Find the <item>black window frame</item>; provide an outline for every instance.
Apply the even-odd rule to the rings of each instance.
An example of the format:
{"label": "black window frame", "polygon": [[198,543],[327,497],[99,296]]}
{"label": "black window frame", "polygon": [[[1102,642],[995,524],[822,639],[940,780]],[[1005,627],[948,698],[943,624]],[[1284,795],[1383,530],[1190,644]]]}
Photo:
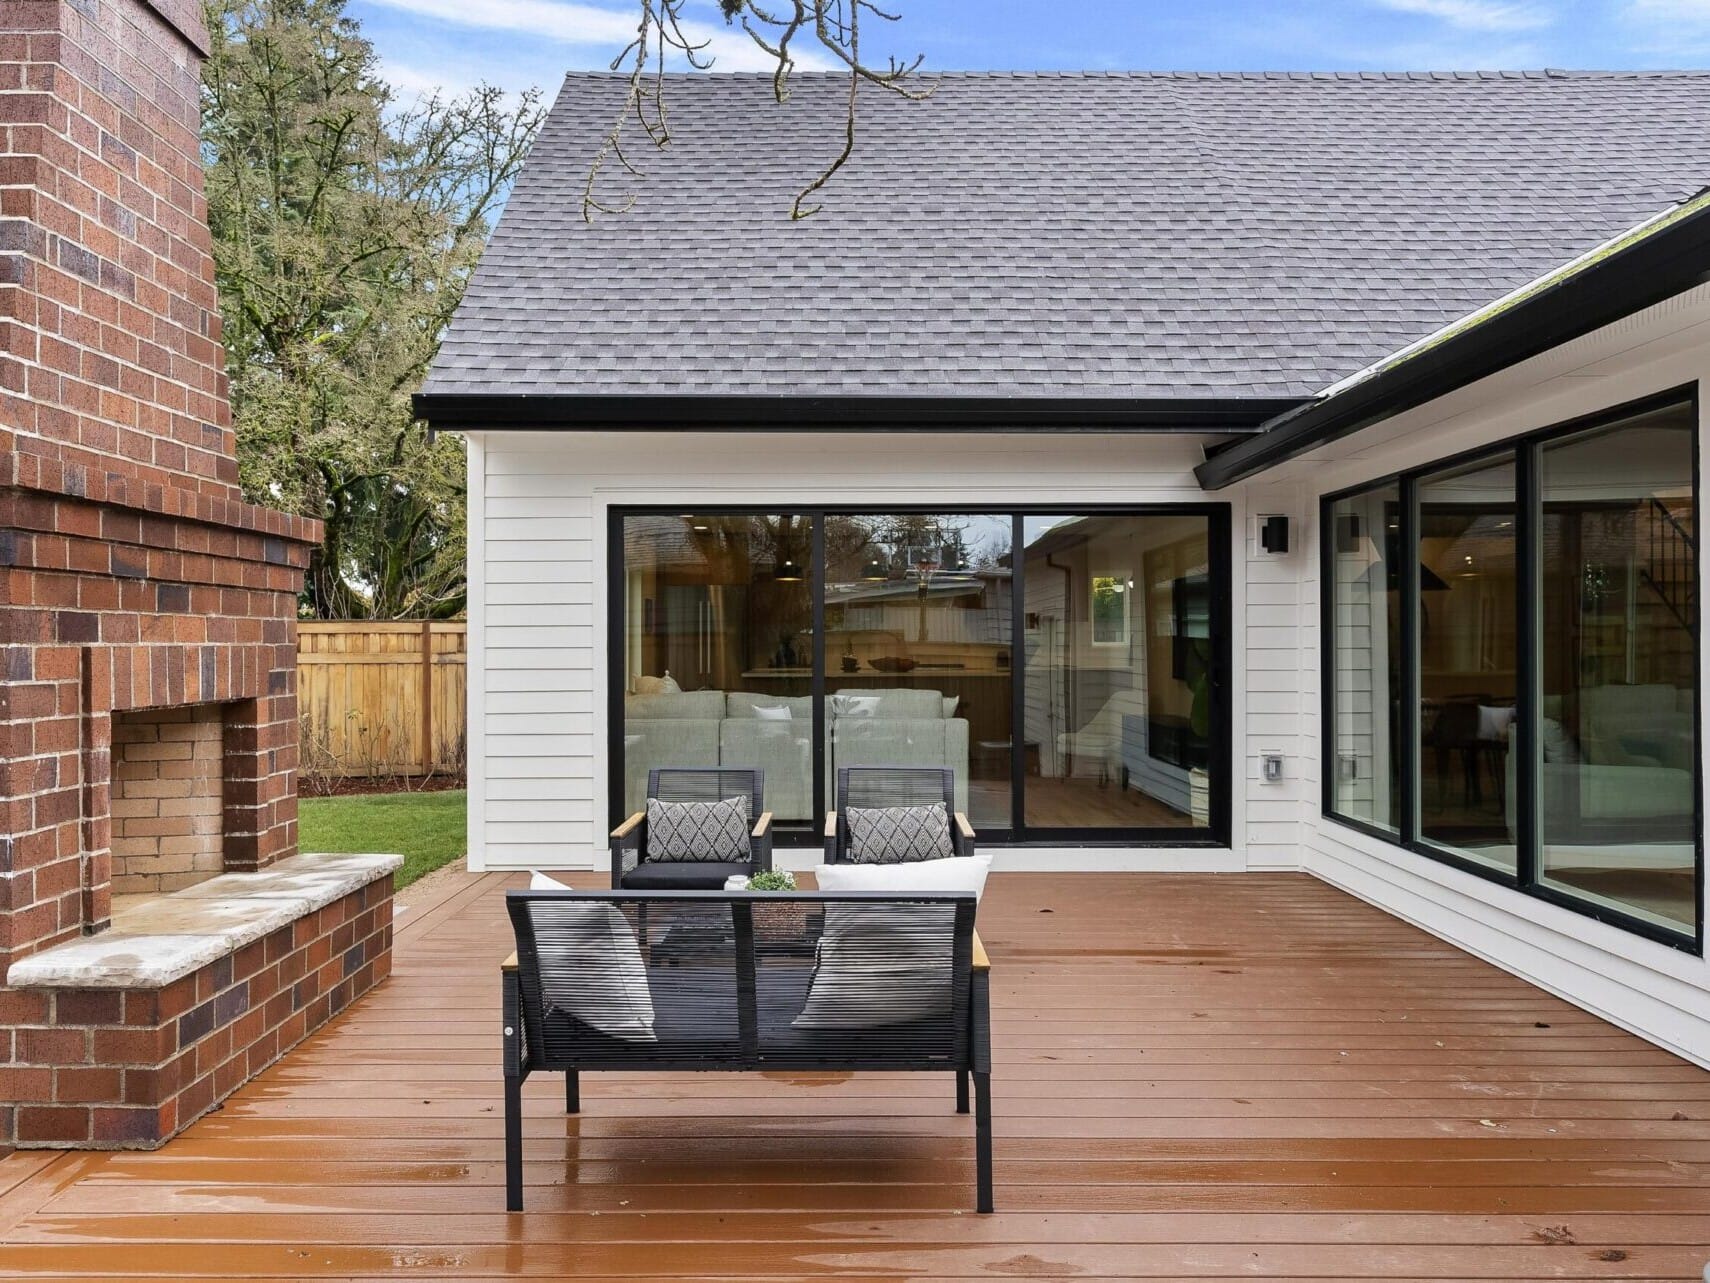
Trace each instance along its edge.
{"label": "black window frame", "polygon": [[[1672,929],[1609,905],[1582,898],[1542,881],[1537,809],[1537,748],[1541,651],[1541,573],[1539,559],[1539,452],[1553,442],[1684,403],[1692,420],[1692,488],[1695,522],[1700,502],[1700,392],[1694,381],[1322,494],[1319,499],[1320,665],[1320,811],[1324,818],[1373,839],[1660,944],[1701,957],[1705,947],[1705,874],[1703,749],[1704,657],[1702,631],[1695,633],[1696,667],[1694,690],[1694,926],[1690,932]],[[1516,871],[1511,874],[1460,855],[1420,837],[1419,794],[1419,484],[1422,479],[1459,466],[1478,463],[1510,452],[1514,455],[1517,548],[1516,779]],[[1400,834],[1338,812],[1335,807],[1337,744],[1333,509],[1337,502],[1390,485],[1400,491],[1400,743],[1391,748],[1400,757]],[[1694,555],[1694,600],[1702,603],[1704,574],[1700,555]],[[1703,539],[1695,527],[1695,554],[1701,554]]]}
{"label": "black window frame", "polygon": [[[822,819],[831,803],[824,795],[825,712],[828,678],[825,652],[825,520],[830,517],[882,514],[1009,517],[1012,537],[1011,716],[1012,745],[1020,745],[1026,698],[1024,520],[1040,516],[1203,516],[1207,523],[1212,659],[1211,688],[1214,702],[1210,746],[1210,823],[1202,828],[1098,828],[1027,825],[1025,817],[1026,756],[1021,750],[1010,752],[1010,826],[981,828],[981,844],[1013,848],[1045,847],[1231,849],[1234,770],[1232,720],[1232,504],[1225,502],[1130,504],[888,504],[775,504],[759,499],[750,503],[695,504],[693,511],[711,516],[778,515],[810,518],[813,562],[809,575],[814,627],[813,698],[813,810]],[[607,509],[606,602],[608,828],[623,820],[623,665],[627,612],[621,606],[625,589],[623,521],[636,516],[679,516],[687,509],[679,505],[610,505]],[[808,850],[821,844],[816,823],[805,829],[778,827],[775,846]]]}

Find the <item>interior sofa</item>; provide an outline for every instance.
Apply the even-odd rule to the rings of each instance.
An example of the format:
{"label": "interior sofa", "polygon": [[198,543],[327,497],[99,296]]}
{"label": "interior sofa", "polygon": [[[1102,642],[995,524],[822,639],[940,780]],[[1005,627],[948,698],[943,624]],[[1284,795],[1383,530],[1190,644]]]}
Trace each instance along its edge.
{"label": "interior sofa", "polygon": [[[1656,684],[1592,687],[1580,693],[1580,735],[1577,740],[1562,728],[1563,699],[1558,695],[1544,696],[1539,791],[1540,813],[1548,818],[1548,838],[1556,844],[1608,842],[1612,833],[1634,839],[1634,823],[1666,834],[1672,820],[1690,824],[1696,797],[1691,750],[1693,739],[1692,692]],[[1506,808],[1510,832],[1516,832],[1517,757],[1510,727],[1508,734]]]}
{"label": "interior sofa", "polygon": [[[705,690],[624,697],[624,812],[644,809],[649,768],[661,766],[737,766],[761,768],[766,774],[766,808],[779,820],[812,820],[812,699],[742,691]],[[968,721],[955,715],[956,700],[928,687],[836,690],[828,696],[827,797],[839,765],[921,765],[949,767],[955,772],[957,810],[967,811]]]}

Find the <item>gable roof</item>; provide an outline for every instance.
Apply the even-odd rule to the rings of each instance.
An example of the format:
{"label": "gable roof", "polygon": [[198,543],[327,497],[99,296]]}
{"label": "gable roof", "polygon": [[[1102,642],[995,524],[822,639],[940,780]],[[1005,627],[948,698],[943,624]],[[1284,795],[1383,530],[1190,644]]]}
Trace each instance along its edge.
{"label": "gable roof", "polygon": [[1607,242],[1341,381],[1320,397],[1262,424],[1258,433],[1215,450],[1194,470],[1203,489],[1216,490],[1440,397],[1560,345],[1614,323],[1710,280],[1710,189]]}
{"label": "gable roof", "polygon": [[1113,404],[1155,399],[1258,406],[1253,425],[1697,191],[1710,177],[1710,73],[1531,73],[1440,74],[944,74],[927,102],[863,94],[860,144],[850,166],[828,185],[821,214],[792,223],[790,199],[837,152],[846,82],[838,75],[797,75],[789,105],[773,103],[768,76],[673,76],[667,97],[674,140],[662,153],[631,136],[641,181],[608,166],[599,189],[609,203],[633,191],[635,207],[584,223],[580,199],[589,165],[624,91],[620,76],[568,76],[425,383],[418,409],[438,426],[454,426],[460,398],[600,398],[677,408],[729,397]]}

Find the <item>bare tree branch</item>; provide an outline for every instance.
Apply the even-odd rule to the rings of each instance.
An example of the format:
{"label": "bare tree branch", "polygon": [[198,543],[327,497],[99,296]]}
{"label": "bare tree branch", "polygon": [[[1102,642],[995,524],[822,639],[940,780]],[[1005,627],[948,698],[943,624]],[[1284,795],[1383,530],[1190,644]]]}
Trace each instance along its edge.
{"label": "bare tree branch", "polygon": [[[850,161],[856,147],[859,88],[863,82],[908,100],[929,98],[936,86],[911,81],[923,63],[922,55],[903,62],[889,57],[883,67],[865,62],[860,51],[861,13],[894,23],[900,15],[867,0],[721,0],[719,6],[728,25],[738,26],[774,61],[773,94],[780,104],[789,100],[790,78],[798,63],[791,44],[808,32],[819,49],[848,71],[849,82],[843,146],[837,156],[796,194],[790,213],[791,219],[806,219],[823,207],[807,203]],[[666,100],[666,68],[679,59],[695,70],[711,69],[710,38],[696,39],[683,13],[692,0],[636,0],[640,8],[636,36],[610,64],[613,71],[628,70],[625,98],[589,169],[582,201],[583,218],[591,223],[596,213],[620,214],[634,207],[634,193],[618,204],[603,203],[596,190],[602,173],[614,158],[633,178],[645,176],[623,151],[625,126],[635,122],[657,149],[671,143]]]}

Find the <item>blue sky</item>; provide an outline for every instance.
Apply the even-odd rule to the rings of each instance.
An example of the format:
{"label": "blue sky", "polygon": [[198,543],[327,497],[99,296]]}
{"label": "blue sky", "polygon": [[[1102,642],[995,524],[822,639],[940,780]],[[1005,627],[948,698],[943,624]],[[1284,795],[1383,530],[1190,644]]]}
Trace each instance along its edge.
{"label": "blue sky", "polygon": [[[863,31],[864,47],[874,52],[925,53],[928,67],[943,69],[1124,69],[1267,70],[1682,67],[1710,65],[1710,0],[1315,0],[1082,0],[1045,5],[1036,0],[890,0],[904,15],[894,26],[875,24]],[[410,93],[438,85],[455,91],[482,80],[515,90],[535,83],[552,91],[565,70],[603,68],[634,29],[636,8],[620,0],[351,0],[348,10],[375,44],[393,83]],[[726,70],[755,69],[757,53],[739,32],[727,33],[711,0],[697,5]]]}

